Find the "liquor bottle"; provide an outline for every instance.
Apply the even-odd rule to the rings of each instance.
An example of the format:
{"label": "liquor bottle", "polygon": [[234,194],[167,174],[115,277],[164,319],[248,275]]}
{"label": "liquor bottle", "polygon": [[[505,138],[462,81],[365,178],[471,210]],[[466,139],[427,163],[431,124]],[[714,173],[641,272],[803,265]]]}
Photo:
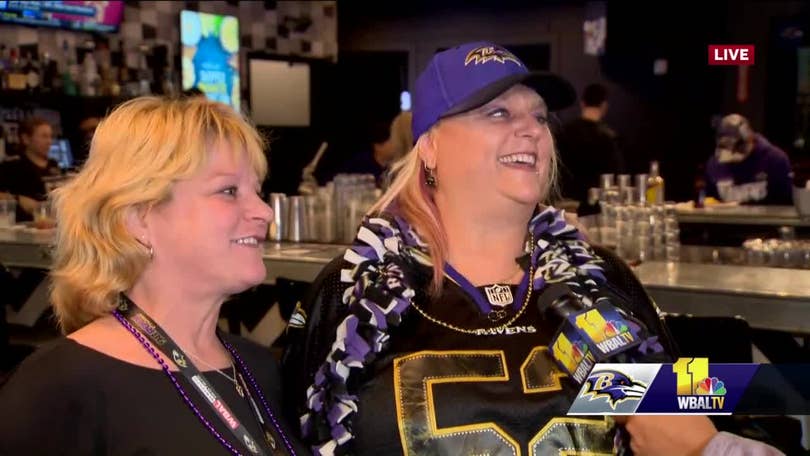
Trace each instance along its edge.
{"label": "liquor bottle", "polygon": [[4,129],[0,124],[0,162],[4,161],[6,157],[6,149],[5,145],[6,143],[4,133]]}
{"label": "liquor bottle", "polygon": [[42,66],[41,70],[42,76],[41,90],[46,93],[57,91],[61,88],[61,81],[58,74],[58,70],[56,61],[52,59],[49,52],[44,52],[42,60]]}
{"label": "liquor bottle", "polygon": [[41,79],[39,63],[31,54],[27,54],[26,62],[22,72],[26,75],[26,87],[29,92],[38,92],[40,87]]}
{"label": "liquor bottle", "polygon": [[650,169],[647,184],[646,194],[648,204],[663,204],[665,200],[664,191],[664,180],[660,173],[659,165],[658,161],[652,161],[650,164]]}
{"label": "liquor bottle", "polygon": [[148,65],[147,56],[149,49],[148,45],[144,44],[139,46],[140,55],[137,75],[139,86],[139,95],[143,96],[152,94],[152,73],[149,69]]}
{"label": "liquor bottle", "polygon": [[15,90],[25,90],[27,81],[25,75],[22,70],[20,59],[18,57],[18,50],[14,47],[10,53],[10,59],[11,67],[8,74],[8,89]]}
{"label": "liquor bottle", "polygon": [[75,70],[74,68],[75,62],[73,55],[66,40],[64,40],[62,47],[64,68],[61,76],[63,92],[66,95],[74,96],[78,94],[75,79],[73,75]]}
{"label": "liquor bottle", "polygon": [[8,80],[7,82],[8,72],[10,68],[9,53],[8,49],[4,44],[0,44],[0,90],[4,90],[7,88]]}
{"label": "liquor bottle", "polygon": [[703,165],[698,166],[698,171],[695,177],[694,188],[694,208],[702,208],[705,206],[706,192],[706,183],[704,167]]}
{"label": "liquor bottle", "polygon": [[85,56],[82,67],[82,71],[80,87],[81,94],[85,96],[96,96],[100,94],[99,91],[101,81],[94,55],[92,52],[87,52]]}

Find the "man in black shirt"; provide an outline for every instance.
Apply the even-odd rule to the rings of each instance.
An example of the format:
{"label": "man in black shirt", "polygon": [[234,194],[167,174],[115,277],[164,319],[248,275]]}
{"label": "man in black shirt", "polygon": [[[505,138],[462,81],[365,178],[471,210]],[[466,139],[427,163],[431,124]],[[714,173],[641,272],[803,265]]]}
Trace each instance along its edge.
{"label": "man in black shirt", "polygon": [[24,121],[20,128],[20,135],[24,151],[18,156],[10,157],[0,165],[0,192],[9,193],[18,200],[17,211],[17,221],[30,221],[42,201],[47,200],[45,178],[60,175],[61,171],[57,163],[48,157],[52,142],[53,132],[51,125],[43,118],[33,117]]}
{"label": "man in black shirt", "polygon": [[618,146],[616,133],[603,122],[608,106],[608,91],[602,84],[591,84],[584,89],[581,102],[581,116],[565,125],[558,139],[558,146],[562,164],[560,168],[562,192],[563,197],[574,199],[580,202],[580,209],[586,209],[588,188],[599,186],[599,175],[605,173],[620,173],[625,171],[624,159]]}

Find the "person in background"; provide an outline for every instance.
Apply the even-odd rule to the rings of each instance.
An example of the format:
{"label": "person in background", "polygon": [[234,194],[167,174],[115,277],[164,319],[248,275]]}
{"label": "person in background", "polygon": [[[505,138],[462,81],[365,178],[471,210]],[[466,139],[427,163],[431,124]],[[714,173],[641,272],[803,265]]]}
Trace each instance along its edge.
{"label": "person in background", "polygon": [[387,189],[394,177],[391,173],[394,164],[399,160],[406,156],[411,150],[414,144],[414,140],[412,132],[412,113],[409,111],[401,111],[392,121],[390,127],[390,133],[388,141],[391,148],[390,152],[391,156],[390,162],[386,169],[383,173],[381,187]]}
{"label": "person in background", "polygon": [[261,136],[242,116],[228,106],[199,97],[171,100],[145,96],[123,103],[101,122],[92,140],[90,158],[73,180],[53,191],[58,220],[50,297],[64,337],[46,344],[25,360],[0,391],[0,454],[106,455],[111,454],[238,454],[271,455],[302,454],[280,416],[280,373],[270,350],[216,329],[221,306],[228,297],[263,282],[266,273],[261,250],[273,212],[256,193],[267,169]]}
{"label": "person in background", "polygon": [[12,195],[17,201],[17,222],[32,221],[34,215],[43,201],[47,200],[47,191],[44,178],[60,176],[62,172],[57,162],[49,158],[49,153],[53,140],[53,129],[46,119],[38,117],[30,117],[22,122],[20,129],[20,138],[24,149],[19,156],[10,157],[0,164],[0,191]]}
{"label": "person in background", "polygon": [[765,137],[753,130],[746,118],[738,114],[730,114],[722,118],[717,128],[715,153],[706,163],[706,196],[714,197],[726,202],[757,204],[792,205],[792,172],[790,160],[785,152],[768,141]]}
{"label": "person in background", "polygon": [[595,83],[587,86],[583,91],[580,102],[581,113],[579,117],[565,124],[562,129],[557,143],[561,161],[561,192],[563,197],[578,200],[586,213],[588,189],[599,186],[599,175],[605,173],[621,173],[625,171],[625,161],[619,146],[616,133],[603,121],[608,109],[608,90],[601,84]]}
{"label": "person in background", "polygon": [[392,121],[390,127],[390,134],[389,139],[392,149],[391,153],[393,162],[404,157],[413,148],[414,140],[412,130],[412,113],[409,111],[401,111]]}
{"label": "person in background", "polygon": [[394,150],[390,141],[390,122],[373,121],[368,125],[365,133],[366,139],[361,147],[361,150],[353,155],[338,168],[338,173],[353,174],[371,174],[374,176],[378,186],[380,185],[382,176],[384,172],[394,159]]}
{"label": "person in background", "polygon": [[80,148],[76,149],[78,152],[75,156],[77,168],[86,160],[89,153],[90,144],[94,133],[101,120],[98,116],[91,115],[83,118],[78,125],[78,139]]}
{"label": "person in background", "polygon": [[199,96],[206,97],[205,93],[200,89],[196,87],[192,87],[192,88],[186,90],[182,92],[182,96],[185,97],[195,97]]}

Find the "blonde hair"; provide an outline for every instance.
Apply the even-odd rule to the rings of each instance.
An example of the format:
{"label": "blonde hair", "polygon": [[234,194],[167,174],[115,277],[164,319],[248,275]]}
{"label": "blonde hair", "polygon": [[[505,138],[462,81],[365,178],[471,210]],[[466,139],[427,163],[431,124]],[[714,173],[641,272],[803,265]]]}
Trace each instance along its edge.
{"label": "blonde hair", "polygon": [[[444,266],[448,253],[448,241],[441,219],[441,215],[435,203],[432,188],[426,184],[424,165],[419,155],[418,149],[427,136],[433,134],[441,122],[439,122],[419,138],[417,143],[406,156],[392,165],[391,174],[396,176],[386,191],[369,210],[369,214],[378,214],[385,211],[396,202],[397,214],[401,216],[412,226],[427,245],[433,265],[433,276],[429,292],[434,297],[441,293],[444,273]],[[541,183],[541,201],[547,201],[549,197],[557,192],[558,158],[552,135],[552,149],[547,178]],[[547,126],[548,135],[552,134]]]}
{"label": "blonde hair", "polygon": [[402,111],[393,120],[390,127],[390,138],[394,151],[393,159],[397,160],[405,156],[413,147],[414,140],[412,130],[412,115],[410,111]]}
{"label": "blonde hair", "polygon": [[92,140],[88,159],[79,174],[68,183],[54,191],[52,195],[57,218],[55,256],[51,274],[53,281],[51,296],[55,314],[63,331],[69,333],[112,311],[116,304],[118,294],[132,287],[149,261],[148,251],[128,231],[125,221],[128,210],[146,210],[170,198],[173,184],[198,172],[207,163],[213,145],[224,144],[235,154],[244,154],[260,181],[267,173],[267,164],[264,152],[265,142],[253,126],[238,113],[226,105],[198,97],[182,99],[165,99],[154,97],[142,97],[123,103],[98,125]]}

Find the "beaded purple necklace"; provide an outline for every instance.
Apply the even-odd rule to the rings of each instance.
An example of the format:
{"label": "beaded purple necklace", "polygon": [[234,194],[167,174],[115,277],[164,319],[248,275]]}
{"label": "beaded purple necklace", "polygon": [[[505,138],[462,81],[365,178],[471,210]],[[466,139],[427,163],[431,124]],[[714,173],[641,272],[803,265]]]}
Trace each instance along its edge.
{"label": "beaded purple necklace", "polygon": [[[148,353],[156,360],[170,380],[184,401],[211,434],[228,450],[235,455],[242,455],[239,451],[224,438],[202,414],[179,383],[167,364],[160,355],[136,328],[129,323],[118,311],[114,310],[112,314],[141,344]],[[295,452],[291,444],[282,430],[263,393],[251,372],[233,347],[222,339],[223,344],[246,375],[254,390],[257,394],[264,409],[291,455],[295,456]]]}

